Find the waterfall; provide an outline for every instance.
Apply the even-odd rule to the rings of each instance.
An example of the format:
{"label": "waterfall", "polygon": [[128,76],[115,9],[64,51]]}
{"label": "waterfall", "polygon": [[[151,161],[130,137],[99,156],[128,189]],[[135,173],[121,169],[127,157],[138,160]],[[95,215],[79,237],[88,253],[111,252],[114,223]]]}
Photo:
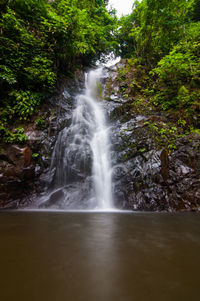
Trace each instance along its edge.
{"label": "waterfall", "polygon": [[105,114],[103,109],[102,92],[102,87],[99,81],[103,75],[103,67],[89,72],[85,78],[85,93],[76,96],[76,105],[72,115],[72,119],[71,124],[60,132],[56,142],[52,156],[50,172],[52,176],[51,186],[51,190],[46,200],[41,203],[47,207],[51,207],[67,209],[102,209],[104,210],[113,208],[112,191],[112,170],[110,162],[110,151],[109,128],[106,124]]}
{"label": "waterfall", "polygon": [[95,94],[98,89],[98,81],[102,72],[101,68],[90,72],[87,77],[86,86],[86,101],[91,108],[91,111],[94,117],[94,123],[90,125],[92,126],[93,130],[92,138],[90,143],[93,155],[93,173],[95,189],[96,194],[96,198],[98,202],[98,207],[102,209],[111,208],[112,206],[112,173],[110,165],[109,141],[108,128],[107,129],[104,113],[96,99]]}

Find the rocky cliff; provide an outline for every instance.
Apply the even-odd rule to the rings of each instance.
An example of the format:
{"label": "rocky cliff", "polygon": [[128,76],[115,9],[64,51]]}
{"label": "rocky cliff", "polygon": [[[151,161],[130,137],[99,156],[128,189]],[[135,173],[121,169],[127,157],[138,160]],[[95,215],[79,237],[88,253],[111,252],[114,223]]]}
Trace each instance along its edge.
{"label": "rocky cliff", "polygon": [[114,191],[116,206],[120,208],[127,208],[135,210],[162,211],[166,211],[199,210],[200,204],[200,135],[196,133],[191,133],[187,135],[180,135],[174,122],[173,111],[171,114],[161,111],[157,108],[153,108],[145,104],[140,105],[139,111],[137,105],[137,98],[141,96],[136,94],[134,99],[123,93],[124,80],[118,80],[117,77],[124,64],[119,64],[108,72],[107,88],[105,97],[107,100],[107,109],[109,113],[109,118],[112,125],[113,164],[114,168],[113,178],[115,185]]}
{"label": "rocky cliff", "polygon": [[[178,135],[173,124],[173,115],[145,106],[139,110],[135,109],[137,104],[133,103],[132,99],[122,92],[123,81],[119,82],[117,78],[119,71],[124,65],[119,64],[113,68],[106,69],[102,84],[104,88],[104,107],[107,113],[107,118],[110,125],[112,146],[113,187],[115,206],[122,209],[157,211],[166,211],[199,210],[200,206],[200,135],[196,133],[185,135]],[[70,124],[72,111],[74,106],[76,94],[83,89],[83,74],[79,74],[76,80],[69,80],[63,84],[56,97],[49,99],[42,107],[39,117],[44,116],[44,127],[39,129],[34,120],[39,116],[33,118],[25,130],[28,140],[27,145],[1,145],[0,162],[0,208],[14,208],[25,207],[37,199],[38,195],[45,194],[51,181],[49,171],[52,152],[59,132]],[[50,197],[49,201],[54,203],[60,198],[59,193]]]}

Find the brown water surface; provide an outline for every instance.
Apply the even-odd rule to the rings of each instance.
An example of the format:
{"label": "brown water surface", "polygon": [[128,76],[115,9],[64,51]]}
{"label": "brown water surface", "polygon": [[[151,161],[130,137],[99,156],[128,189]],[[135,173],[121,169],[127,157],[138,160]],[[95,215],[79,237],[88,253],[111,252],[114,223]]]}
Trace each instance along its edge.
{"label": "brown water surface", "polygon": [[7,301],[103,301],[190,301],[200,301],[200,218],[198,214],[123,213],[78,213],[56,212],[0,212],[0,301]]}

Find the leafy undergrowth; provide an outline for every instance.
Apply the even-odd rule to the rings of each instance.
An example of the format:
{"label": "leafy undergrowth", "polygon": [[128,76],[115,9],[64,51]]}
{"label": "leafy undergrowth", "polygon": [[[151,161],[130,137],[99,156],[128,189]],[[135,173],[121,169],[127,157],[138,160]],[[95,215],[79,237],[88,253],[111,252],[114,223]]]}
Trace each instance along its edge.
{"label": "leafy undergrowth", "polygon": [[130,15],[124,16],[120,20],[120,25],[118,35],[119,45],[119,55],[124,59],[128,59],[121,68],[118,69],[118,75],[114,83],[119,86],[119,94],[123,100],[127,100],[125,105],[126,109],[121,109],[123,112],[123,119],[130,118],[131,115],[140,114],[146,115],[160,114],[162,121],[158,120],[154,120],[149,126],[163,142],[174,147],[175,143],[171,143],[172,137],[175,139],[181,135],[187,135],[194,132],[199,133],[200,129],[200,21],[199,9],[200,5],[200,0],[174,0],[172,1],[143,0],[134,2],[133,10]]}
{"label": "leafy undergrowth", "polygon": [[21,126],[17,128],[16,128],[11,131],[2,125],[0,123],[0,136],[3,140],[4,142],[9,143],[17,143],[21,144],[25,143],[28,139],[28,138],[24,133],[24,128]]}
{"label": "leafy undergrowth", "polygon": [[[0,5],[0,106],[0,139],[7,143],[23,143],[26,139],[22,130],[17,128],[29,122],[33,115],[37,115],[41,104],[48,96],[53,94],[63,76],[70,76],[76,71],[89,66],[101,57],[102,53],[108,53],[114,49],[117,42],[115,42],[114,33],[117,27],[117,19],[113,10],[107,11],[105,1],[90,1],[62,0],[50,1],[42,0],[38,1],[30,0],[17,0],[13,1],[1,0]],[[38,125],[42,126],[43,121],[38,121]]]}
{"label": "leafy undergrowth", "polygon": [[[176,149],[176,140],[192,133],[200,134],[200,104],[199,75],[198,70],[199,66],[197,62],[198,58],[196,56],[192,56],[194,69],[191,73],[185,72],[183,77],[180,79],[181,67],[180,59],[181,55],[177,54],[177,62],[173,52],[162,60],[156,69],[151,70],[146,66],[141,64],[139,60],[134,58],[123,61],[122,67],[118,67],[116,79],[110,78],[107,84],[107,95],[115,94],[116,88],[118,86],[118,97],[126,101],[119,107],[115,111],[116,118],[120,118],[122,122],[128,121],[133,117],[137,115],[143,115],[149,117],[144,126],[148,127],[154,136],[158,144],[162,148],[167,148],[170,152]],[[177,63],[179,66],[179,71],[175,72]],[[192,52],[192,44],[188,51]],[[173,51],[181,51],[178,47]],[[186,68],[182,61],[182,69]],[[197,45],[193,45],[196,52]],[[173,81],[168,81],[171,76]],[[171,65],[171,72],[169,66],[169,61]]]}
{"label": "leafy undergrowth", "polygon": [[37,114],[39,110],[39,106],[41,103],[43,98],[41,93],[36,93],[38,92],[33,93],[29,91],[10,92],[10,97],[9,99],[0,110],[0,137],[3,142],[10,143],[25,143],[28,139],[24,132],[24,124],[31,121],[30,120],[33,114]]}

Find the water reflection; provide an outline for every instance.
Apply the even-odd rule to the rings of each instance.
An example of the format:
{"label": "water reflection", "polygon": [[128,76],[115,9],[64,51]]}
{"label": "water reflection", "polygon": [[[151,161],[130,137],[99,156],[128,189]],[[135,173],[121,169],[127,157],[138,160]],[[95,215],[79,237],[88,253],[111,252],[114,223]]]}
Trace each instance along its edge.
{"label": "water reflection", "polygon": [[0,300],[7,301],[13,300],[28,301],[39,300],[58,301],[63,300],[77,301],[81,300],[94,301],[146,301],[164,300],[171,301],[198,300],[199,288],[200,248],[200,220],[197,214],[136,214],[98,213],[24,212],[0,213],[1,222],[0,233],[0,253],[1,263],[0,286]]}
{"label": "water reflection", "polygon": [[91,215],[87,222],[87,228],[92,230],[85,236],[83,237],[81,243],[87,257],[87,268],[88,282],[90,285],[90,293],[93,301],[98,296],[99,300],[109,300],[112,298],[113,290],[115,283],[114,279],[115,279],[114,275],[117,275],[118,271],[118,266],[115,264],[117,256],[117,249],[116,240],[118,229],[117,216],[113,214],[109,215],[107,219],[108,215],[99,215]]}

